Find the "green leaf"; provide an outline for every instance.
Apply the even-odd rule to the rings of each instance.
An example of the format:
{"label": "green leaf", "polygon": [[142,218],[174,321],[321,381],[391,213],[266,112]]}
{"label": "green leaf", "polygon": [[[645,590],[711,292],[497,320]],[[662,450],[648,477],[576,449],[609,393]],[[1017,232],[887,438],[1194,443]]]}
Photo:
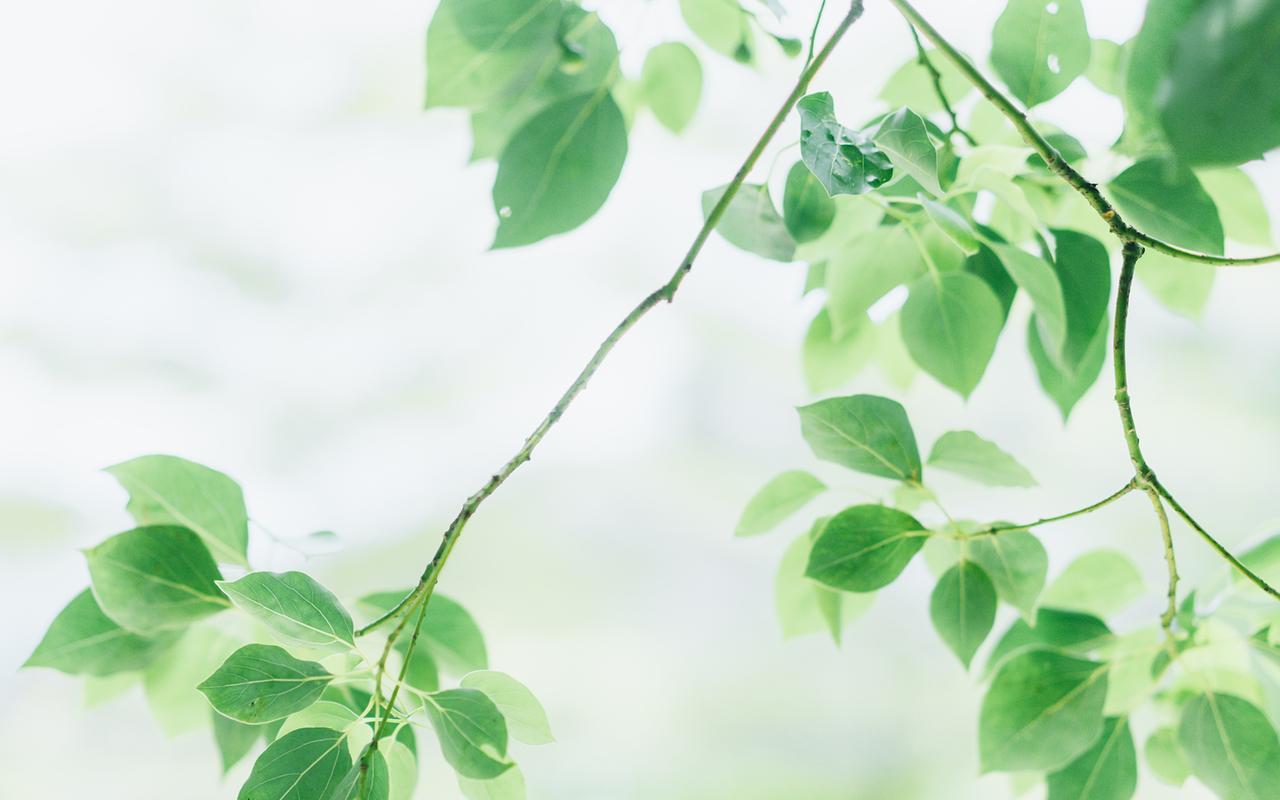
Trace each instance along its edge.
{"label": "green leaf", "polygon": [[819,632],[828,632],[838,645],[843,627],[869,609],[875,596],[871,593],[855,594],[841,593],[829,588],[806,576],[805,572],[813,542],[829,522],[829,518],[822,518],[815,522],[810,531],[794,540],[784,553],[775,578],[775,604],[782,634],[786,638]]}
{"label": "green leaf", "polygon": [[507,758],[507,728],[503,715],[487,695],[476,689],[461,688],[436,693],[426,696],[426,711],[439,740],[443,755],[456,772],[464,777],[483,780],[497,777],[513,765]]}
{"label": "green leaf", "polygon": [[893,166],[913,178],[925,189],[937,197],[943,194],[938,178],[938,159],[936,149],[920,116],[904,107],[886,116],[872,135],[872,141],[887,153]]}
{"label": "green leaf", "polygon": [[828,293],[828,310],[836,334],[844,334],[865,320],[867,310],[895,287],[912,281],[927,272],[927,266],[906,224],[871,229],[851,240],[830,259],[826,272],[826,286]]}
{"label": "green leaf", "polygon": [[686,24],[695,35],[714,50],[743,63],[750,63],[753,59],[754,39],[747,15],[736,0],[680,0],[680,10]]}
{"label": "green leaf", "polygon": [[993,486],[1029,487],[1037,485],[1031,474],[1012,456],[993,443],[970,431],[952,431],[943,434],[935,441],[928,460],[929,465]]}
{"label": "green leaf", "polygon": [[1176,245],[1211,254],[1222,254],[1224,244],[1224,234],[1217,207],[1192,171],[1169,159],[1148,158],[1134,164],[1114,178],[1107,186],[1116,205],[1128,221],[1146,233]]}
{"label": "green leaf", "polygon": [[545,710],[530,690],[524,685],[504,673],[492,671],[477,671],[468,674],[461,681],[461,687],[482,691],[497,707],[505,719],[507,728],[511,736],[517,740],[532,745],[547,744],[554,741]]}
{"label": "green leaf", "polygon": [[1041,607],[1036,612],[1033,626],[1020,619],[1014,622],[996,644],[988,659],[986,671],[993,672],[1006,658],[1026,650],[1049,647],[1076,653],[1086,653],[1096,650],[1113,639],[1113,634],[1103,620],[1088,614],[1046,607]]}
{"label": "green leaf", "polygon": [[501,154],[492,198],[500,219],[494,249],[525,245],[576,228],[592,216],[604,203],[620,175],[627,152],[627,132],[621,111],[606,90],[598,90],[559,101],[538,113],[518,130]]}
{"label": "green leaf", "polygon": [[803,343],[802,362],[806,383],[812,393],[821,394],[840,388],[861,372],[875,355],[877,343],[877,332],[875,326],[867,319],[839,334],[835,333],[828,311],[824,308],[815,316],[808,329]]}
{"label": "green leaf", "polygon": [[233,582],[222,582],[218,584],[235,605],[265,625],[283,642],[293,645],[343,651],[355,648],[353,624],[350,616],[332,593],[308,575],[294,571],[282,573],[258,572],[249,574]]}
{"label": "green leaf", "polygon": [[[488,669],[487,652],[482,634],[473,617],[459,603],[439,593],[433,593],[428,605],[414,659],[418,659],[418,652],[425,649],[433,659],[453,675],[461,676],[473,671]],[[387,612],[410,593],[406,590],[375,593],[362,598],[357,602],[379,614]]]}
{"label": "green leaf", "polygon": [[[320,699],[314,703],[282,720],[279,735],[283,735],[300,728],[328,728],[347,734],[349,746],[353,744],[352,740],[358,737],[372,739],[372,730],[360,722],[360,711],[364,711],[364,704],[358,710],[332,699]],[[358,755],[367,743],[367,739],[355,747],[349,747],[354,757]],[[343,685],[327,687],[322,696],[332,696],[332,689],[341,689]],[[365,729],[362,736],[361,728]]]}
{"label": "green leaf", "polygon": [[127,508],[139,526],[178,525],[188,528],[200,536],[218,562],[247,565],[247,513],[241,488],[224,474],[178,457],[152,454],[106,468],[130,494]]}
{"label": "green leaf", "polygon": [[124,628],[144,635],[182,627],[229,607],[229,603],[217,586],[222,575],[201,538],[186,528],[171,526],[150,526],[133,529],[112,537],[85,552],[95,597],[105,614]]}
{"label": "green leaf", "polygon": [[249,724],[259,724],[283,718],[316,702],[333,676],[318,663],[296,659],[282,648],[272,645],[250,644],[238,649],[211,675],[197,687],[217,711],[235,720]]}
{"label": "green leaf", "polygon": [[1073,367],[1064,367],[1051,359],[1041,339],[1041,326],[1034,317],[1028,322],[1027,345],[1041,386],[1059,408],[1065,422],[1076,404],[1096,381],[1102,369],[1106,356],[1109,328],[1105,321],[1100,325],[1080,362]]}
{"label": "green leaf", "polygon": [[262,727],[240,723],[210,709],[214,739],[218,749],[224,775],[246,756],[262,735]]}
{"label": "green leaf", "polygon": [[642,69],[641,80],[642,92],[645,102],[653,112],[655,117],[663,126],[676,133],[683,131],[695,114],[699,103],[702,86],[702,69],[698,58],[687,45],[677,42],[669,42],[654,46],[646,56]]}
{"label": "green leaf", "polygon": [[1104,618],[1117,613],[1146,593],[1141,574],[1126,556],[1113,550],[1097,550],[1080,556],[1068,566],[1046,591],[1043,600],[1045,604],[1059,608],[1086,612]]}
{"label": "green leaf", "polygon": [[1181,163],[1192,165],[1233,165],[1256,159],[1280,145],[1280,95],[1275,82],[1275,54],[1280,51],[1280,4],[1255,0],[1205,0],[1177,37],[1165,78],[1156,94],[1156,105],[1165,135]]}
{"label": "green leaf", "polygon": [[1132,735],[1126,718],[1111,717],[1105,720],[1102,734],[1094,745],[1061,770],[1050,774],[1047,779],[1048,800],[1128,800],[1133,797],[1137,786],[1137,761]]}
{"label": "green leaf", "polygon": [[807,471],[793,470],[783,473],[772,479],[751,498],[743,512],[735,531],[735,536],[753,536],[767,532],[800,509],[828,487]]}
{"label": "green leaf", "polygon": [[783,217],[786,228],[797,244],[816,240],[831,227],[836,211],[835,204],[823,186],[804,163],[798,162],[793,165],[788,174],[783,197]]}
{"label": "green leaf", "polygon": [[800,143],[803,162],[831,196],[842,194],[863,194],[885,184],[893,175],[893,167],[888,157],[861,134],[840,124],[835,116],[833,99],[828,92],[820,92],[803,97],[796,105],[801,121]]}
{"label": "green leaf", "polygon": [[487,780],[477,780],[459,776],[458,783],[463,795],[469,800],[526,800],[526,787],[524,777],[518,766],[512,765],[510,769],[495,778]]}
{"label": "green leaf", "polygon": [[1136,36],[1127,44],[1122,95],[1125,108],[1125,127],[1121,142],[1123,153],[1138,153],[1166,149],[1156,107],[1156,93],[1167,76],[1176,38],[1203,0],[1149,0],[1142,27]]}
{"label": "green leaf", "polygon": [[1066,309],[1062,285],[1054,268],[1047,261],[1015,246],[995,243],[991,246],[1014,281],[1031,299],[1043,343],[1047,346],[1049,354],[1054,363],[1058,363],[1066,340],[1067,330]]}
{"label": "green leaf", "polygon": [[994,352],[1004,320],[1000,300],[980,278],[966,272],[946,272],[927,275],[912,283],[909,296],[900,314],[901,334],[909,353],[916,363],[940,382],[967,398],[979,383]]}
{"label": "green leaf", "polygon": [[1176,786],[1181,786],[1190,775],[1190,769],[1178,739],[1178,731],[1172,727],[1164,727],[1157,730],[1148,738],[1144,747],[1144,757],[1152,773],[1161,781]]}
{"label": "green leaf", "polygon": [[927,216],[932,220],[941,232],[968,256],[977,254],[981,245],[976,233],[968,220],[957,211],[946,205],[930,199],[923,195],[919,195]]}
{"label": "green leaf", "polygon": [[1058,95],[1089,67],[1091,52],[1091,44],[1080,0],[1011,0],[993,28],[991,61],[996,71],[1017,98],[1029,107],[1042,103]]}
{"label": "green leaf", "polygon": [[878,505],[862,505],[848,508],[831,518],[813,544],[805,575],[826,585],[843,591],[868,592],[882,588],[895,580],[923,545],[928,532],[923,525],[909,515],[895,509]]}
{"label": "green leaf", "polygon": [[1048,555],[1040,541],[1031,533],[1019,530],[1002,532],[998,535],[974,537],[965,541],[966,556],[985,570],[1001,598],[1028,617],[1032,614],[1041,590],[1044,585],[1048,567]]}
{"label": "green leaf", "polygon": [[1090,61],[1084,76],[1100,91],[1117,97],[1121,96],[1123,90],[1122,83],[1124,75],[1123,52],[1121,45],[1107,39],[1096,38],[1092,40]]}
{"label": "green leaf", "polygon": [[967,669],[974,654],[990,632],[995,620],[997,597],[993,583],[983,568],[972,561],[962,560],[942,575],[931,595],[930,614],[933,624],[942,639]]}
{"label": "green leaf", "polygon": [[1258,188],[1246,173],[1237,168],[1223,168],[1196,172],[1197,177],[1219,211],[1226,238],[1245,244],[1266,247],[1273,247],[1269,215]]}
{"label": "green leaf", "polygon": [[1002,321],[1006,321],[1017,290],[1017,285],[1008,274],[1000,260],[990,248],[983,243],[977,253],[966,258],[963,267],[964,271],[982,279],[995,294],[1000,302],[1003,314]]}
{"label": "green leaf", "polygon": [[174,646],[161,653],[142,673],[142,685],[147,706],[165,735],[171,737],[194,730],[208,727],[211,709],[207,699],[195,686],[214,671],[241,643],[210,625],[196,625],[183,633]]}
{"label": "green leaf", "polygon": [[922,477],[921,463],[914,435],[905,411],[900,404],[887,398],[866,394],[826,399],[797,409],[800,416],[802,434],[817,457],[867,474],[899,480],[920,482]]}
{"label": "green leaf", "polygon": [[[739,248],[772,260],[788,262],[794,258],[795,243],[773,203],[767,186],[756,184],[743,184],[732,199],[716,227],[717,231],[729,242]],[[702,193],[702,207],[704,218],[708,217],[727,187],[723,186]]]}
{"label": "green leaf", "polygon": [[[919,57],[913,56],[892,74],[879,94],[879,98],[891,107],[910,107],[923,115],[943,110],[943,106],[937,95],[931,74],[921,63]],[[926,56],[942,76],[941,80],[943,92],[952,104],[957,103],[973,89],[973,85],[964,77],[949,59],[935,51],[926,51]]]}
{"label": "green leaf", "polygon": [[1158,301],[1170,310],[1194,320],[1201,317],[1208,303],[1217,270],[1214,266],[1174,258],[1158,252],[1148,251],[1138,263],[1136,274],[1139,281]]}
{"label": "green leaf", "polygon": [[1264,800],[1280,796],[1280,746],[1275,729],[1262,711],[1248,701],[1229,694],[1200,694],[1186,703],[1178,730],[1178,738],[1192,773],[1204,783],[1224,798],[1248,800]]}
{"label": "green leaf", "polygon": [[408,747],[395,740],[389,741],[383,740],[379,747],[386,761],[390,786],[389,800],[412,800],[419,776],[418,764],[414,754]]}
{"label": "green leaf", "polygon": [[1099,327],[1106,324],[1110,294],[1111,276],[1109,255],[1104,245],[1093,237],[1067,229],[1051,229],[1055,242],[1053,267],[1062,291],[1066,321],[1066,336],[1062,352],[1062,363],[1069,368],[1082,364],[1087,358]]}
{"label": "green leaf", "polygon": [[103,613],[89,589],[85,589],[69,602],[55,618],[42,639],[22,667],[49,667],[71,675],[105,676],[141,669],[151,663],[158,654],[173,644],[176,635],[166,634],[150,638],[139,636],[119,626]]}
{"label": "green leaf", "polygon": [[388,800],[390,780],[386,761],[381,752],[376,750],[367,755],[367,768],[361,764],[361,760],[366,754],[361,752],[340,782],[330,792],[324,800]]}
{"label": "green leaf", "polygon": [[[525,44],[519,47],[503,47],[496,44],[481,48],[470,42],[460,29],[457,20],[458,12],[467,13],[474,0],[442,0],[431,20],[427,32],[426,107],[458,107],[481,109],[502,98],[530,91],[531,78],[544,73],[544,65],[554,68],[562,55],[554,31],[537,28],[542,16],[531,16],[514,32]],[[545,34],[539,39],[525,35],[526,30]]]}
{"label": "green leaf", "polygon": [[522,48],[553,35],[559,22],[561,6],[559,0],[488,0],[483,3],[459,3],[452,6],[455,22],[460,33],[478,48]]}
{"label": "green leaf", "polygon": [[1107,691],[1106,665],[1048,650],[1031,650],[1010,659],[997,673],[982,703],[979,726],[980,763],[983,771],[1056,770],[1066,766],[1083,753],[1097,740],[1103,729],[1102,711]]}
{"label": "green leaf", "polygon": [[258,758],[248,779],[238,795],[238,800],[315,800],[327,798],[339,785],[353,763],[341,735],[338,731],[322,728],[308,728],[294,731],[276,740]]}

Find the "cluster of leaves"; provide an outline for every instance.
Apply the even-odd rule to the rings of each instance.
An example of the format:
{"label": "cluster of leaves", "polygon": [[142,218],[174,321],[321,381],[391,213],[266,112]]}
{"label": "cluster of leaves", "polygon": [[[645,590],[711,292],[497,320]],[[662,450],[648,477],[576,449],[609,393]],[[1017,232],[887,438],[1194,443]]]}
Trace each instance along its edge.
{"label": "cluster of leaves", "polygon": [[[501,672],[490,671],[483,636],[464,607],[440,594],[430,598],[416,647],[407,638],[396,642],[384,676],[377,673],[382,644],[376,637],[357,639],[352,616],[329,590],[305,573],[248,571],[249,518],[240,486],[220,472],[173,456],[144,456],[108,469],[129,493],[128,510],[139,527],[117,534],[85,552],[91,584],[59,613],[24,666],[52,668],[118,692],[139,681],[164,728],[175,734],[195,724],[210,724],[224,770],[229,770],[261,742],[266,743],[239,795],[242,800],[404,800],[411,797],[419,775],[416,728],[430,725],[466,796],[488,800],[518,800],[524,796],[524,780],[508,753],[509,737],[533,745],[552,741],[544,710],[526,686]],[[364,596],[356,604],[370,615],[381,615],[409,592],[391,591]],[[405,658],[409,658],[398,703],[386,705]],[[443,689],[442,673],[457,677],[457,685]]]}
{"label": "cluster of leaves", "polygon": [[[870,394],[826,399],[799,409],[802,434],[817,458],[895,483],[886,504],[858,504],[817,519],[786,550],[776,580],[776,605],[785,636],[826,631],[839,643],[843,626],[870,607],[874,593],[892,584],[920,552],[936,577],[929,613],[939,637],[967,670],[985,648],[985,661],[979,675],[987,685],[978,723],[977,750],[983,772],[1011,772],[1022,787],[1045,780],[1049,799],[1127,800],[1138,787],[1138,740],[1150,772],[1161,781],[1181,785],[1191,774],[1224,797],[1260,799],[1280,796],[1280,741],[1270,719],[1280,714],[1280,636],[1271,630],[1272,617],[1232,594],[1229,583],[1189,596],[1179,611],[1177,639],[1167,640],[1156,623],[1120,633],[1107,622],[1145,594],[1139,572],[1123,555],[1106,549],[1087,553],[1069,565],[1046,589],[1048,558],[1042,543],[1027,526],[946,519],[931,527],[918,519],[923,503],[941,505],[923,478],[925,465],[994,487],[1028,487],[1036,482],[1013,456],[971,431],[950,431],[938,437],[923,463],[906,411],[897,402]],[[769,481],[749,502],[737,526],[738,536],[756,536],[773,530],[829,489],[809,471],[791,470]],[[1280,560],[1279,536],[1244,557],[1253,567],[1273,569]],[[1229,611],[1255,628],[1243,632],[1207,616],[1208,608]],[[1001,634],[993,636],[1003,605],[1008,622]]]}

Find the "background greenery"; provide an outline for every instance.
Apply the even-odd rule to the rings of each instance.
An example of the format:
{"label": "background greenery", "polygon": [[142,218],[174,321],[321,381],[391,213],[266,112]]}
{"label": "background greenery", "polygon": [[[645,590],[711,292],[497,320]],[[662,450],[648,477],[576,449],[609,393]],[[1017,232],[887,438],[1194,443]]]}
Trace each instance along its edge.
{"label": "background greenery", "polygon": [[[70,1],[9,10],[0,37],[0,79],[14,122],[0,132],[0,263],[6,289],[0,297],[0,577],[10,624],[0,648],[0,796],[231,797],[248,764],[218,786],[208,732],[166,740],[138,692],[85,712],[63,675],[17,669],[62,603],[85,582],[80,548],[126,526],[123,492],[99,468],[143,452],[175,452],[227,471],[247,488],[252,515],[280,538],[332,528],[347,548],[307,566],[344,596],[413,580],[460,497],[511,450],[624,308],[660,277],[699,222],[699,193],[726,180],[793,77],[794,64],[771,55],[760,71],[706,57],[704,105],[680,140],[642,115],[620,183],[602,212],[575,235],[490,255],[489,166],[464,168],[470,140],[462,113],[420,111],[422,32],[432,9],[404,1],[360,4],[128,3],[110,8]],[[482,623],[496,667],[521,677],[547,705],[560,745],[521,751],[532,797],[1001,797],[1006,777],[977,780],[973,728],[980,695],[926,622],[931,578],[918,563],[848,632],[842,650],[815,636],[781,644],[769,589],[784,537],[734,543],[731,532],[744,499],[779,468],[812,464],[788,407],[808,402],[796,353],[813,306],[799,302],[803,268],[760,261],[714,238],[679,304],[627,341],[532,465],[479,515],[444,584]],[[1153,460],[1230,545],[1261,538],[1275,486],[1280,381],[1272,309],[1280,274],[1262,268],[1221,275],[1199,324],[1177,317],[1138,294],[1131,374]],[[1019,456],[1046,488],[961,494],[965,516],[1031,517],[1108,493],[1127,476],[1106,388],[1095,386],[1063,429],[1058,412],[1038,391],[1015,324],[969,404],[924,377],[902,394],[867,372],[854,387],[903,399],[923,442],[950,428],[974,428]],[[813,88],[832,92],[843,119],[860,119],[884,109],[870,98],[912,50],[901,21],[884,3],[873,3]],[[1159,545],[1140,497],[1042,534],[1058,570],[1077,552],[1103,543],[1129,553],[1155,587],[1163,580]],[[1119,104],[1081,80],[1043,113],[1094,146],[1119,133]],[[599,4],[627,55],[685,31],[673,2]],[[920,4],[960,47],[981,55],[1002,2]],[[1138,29],[1140,4],[1086,3],[1092,35],[1121,41]],[[423,796],[453,797],[457,787],[437,755],[425,756]],[[1222,566],[1189,538],[1181,570],[1191,579]],[[1248,165],[1272,208],[1280,207],[1280,167]],[[254,553],[258,566],[283,570],[303,563],[287,547]],[[863,499],[837,467],[831,509]],[[803,34],[814,4],[790,3],[792,31]],[[1158,612],[1158,590],[1127,613],[1144,623]],[[1144,780],[1139,797],[1168,796]]]}

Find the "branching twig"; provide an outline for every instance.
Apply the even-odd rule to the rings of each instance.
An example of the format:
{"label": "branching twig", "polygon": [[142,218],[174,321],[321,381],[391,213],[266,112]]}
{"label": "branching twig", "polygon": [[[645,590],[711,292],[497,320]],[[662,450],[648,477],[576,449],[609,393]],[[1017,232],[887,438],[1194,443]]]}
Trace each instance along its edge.
{"label": "branching twig", "polygon": [[1063,514],[1042,518],[1030,523],[1020,524],[1006,523],[998,524],[970,533],[969,537],[998,535],[1002,533],[1028,529],[1089,514],[1094,512],[1125,496],[1138,487],[1135,480],[1131,480],[1126,485],[1112,494],[1093,504]]}
{"label": "branching twig", "polygon": [[907,23],[917,50],[917,62],[929,74],[935,94],[950,119],[951,127],[949,133],[953,135],[958,134],[964,137],[970,145],[975,147],[979,144],[972,135],[960,125],[957,115],[946,94],[942,84],[942,75],[930,59],[915,27],[909,20]]}

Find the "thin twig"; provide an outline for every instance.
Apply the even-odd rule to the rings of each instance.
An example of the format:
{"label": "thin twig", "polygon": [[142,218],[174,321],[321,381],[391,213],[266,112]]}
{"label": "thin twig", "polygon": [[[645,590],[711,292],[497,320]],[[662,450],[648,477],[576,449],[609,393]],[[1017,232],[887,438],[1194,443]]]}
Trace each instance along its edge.
{"label": "thin twig", "polygon": [[825,8],[827,0],[821,0],[811,31],[805,63],[806,68],[812,62],[815,52],[816,41],[820,24]]}
{"label": "thin twig", "polygon": [[1022,524],[998,524],[969,534],[969,537],[996,535],[1002,533],[1028,529],[1089,514],[1102,508],[1118,500],[1137,488],[1136,481],[1132,480],[1112,494],[1090,505],[1059,515],[1043,518],[1030,523]]}
{"label": "thin twig", "polygon": [[951,124],[950,135],[959,134],[965,138],[971,146],[977,147],[978,143],[974,137],[960,125],[957,115],[946,94],[942,84],[942,76],[929,57],[914,25],[908,19],[907,24],[911,34],[917,50],[917,63],[928,72],[934,89],[935,94],[950,119]]}

